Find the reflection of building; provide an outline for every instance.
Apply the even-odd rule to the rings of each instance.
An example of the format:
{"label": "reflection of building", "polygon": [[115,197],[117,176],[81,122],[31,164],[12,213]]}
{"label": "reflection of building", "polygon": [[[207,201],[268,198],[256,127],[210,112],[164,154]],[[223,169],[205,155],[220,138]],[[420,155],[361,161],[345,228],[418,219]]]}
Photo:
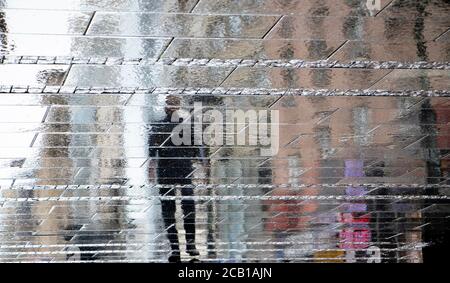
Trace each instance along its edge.
{"label": "reflection of building", "polygon": [[[36,175],[36,185],[63,185],[71,182],[73,175],[72,167],[73,163],[70,157],[69,148],[71,141],[70,135],[61,134],[56,137],[51,134],[40,133],[43,139],[41,144],[33,145],[36,147],[41,147],[40,152],[40,168]],[[34,244],[49,245],[63,244],[65,242],[64,235],[52,234],[51,231],[57,231],[68,230],[65,228],[70,226],[71,211],[68,204],[62,205],[57,202],[52,202],[50,206],[46,203],[38,203],[34,205],[30,212],[30,218],[40,218],[44,215],[48,214],[51,216],[44,220],[35,228],[37,237],[34,237]],[[68,108],[60,108],[59,118],[64,121],[70,121],[70,112]],[[57,132],[61,125],[53,125],[49,127],[49,132],[53,131]],[[54,258],[49,255],[44,255],[39,259],[44,260]],[[57,255],[55,260],[65,260],[65,255]],[[40,192],[29,191],[36,197],[39,197]],[[51,103],[43,98],[42,104],[45,105]]]}
{"label": "reflection of building", "polygon": [[[436,122],[439,132],[444,133],[437,137],[437,147],[442,150],[441,157],[449,153],[450,144],[450,140],[447,135],[450,134],[450,112],[442,106],[440,104],[436,103],[438,105],[434,105],[434,111],[436,114]],[[441,180],[447,180],[447,184],[450,184],[450,159],[449,158],[445,159],[441,159],[440,162]],[[443,99],[442,101],[443,105],[447,100]]]}
{"label": "reflection of building", "polygon": [[[446,185],[450,184],[449,177],[450,173],[449,164],[449,151],[450,139],[448,138],[449,132],[450,113],[444,105],[448,104],[448,99],[439,99],[433,100],[429,99],[423,104],[422,111],[421,123],[425,132],[429,134],[422,143],[424,148],[429,149],[430,160],[427,163],[427,182],[431,184],[439,184]],[[440,221],[439,226],[435,227],[431,225],[425,226],[423,233],[424,242],[432,244],[423,250],[424,261],[435,263],[446,257],[449,249],[449,241],[450,231],[448,228],[450,224],[449,217]],[[435,208],[440,206],[440,204],[434,204],[429,201],[424,201],[425,213],[424,221],[433,222],[441,215],[438,208],[434,211],[429,209]],[[432,195],[448,195],[444,188],[435,188],[424,192]]]}
{"label": "reflection of building", "polygon": [[[225,250],[217,254],[218,258],[229,260],[231,262],[240,262],[248,258],[257,259],[262,256],[258,250],[258,246],[252,246],[246,243],[251,242],[261,241],[261,215],[263,214],[260,201],[256,200],[251,203],[237,199],[225,200],[215,203],[216,229],[218,235],[215,240],[217,244],[217,248]],[[241,156],[253,156],[257,150],[253,147],[234,147],[225,145],[221,147],[213,147],[209,148],[209,152],[213,153],[217,151],[211,161],[211,165],[210,183],[218,185],[225,185],[225,188],[216,190],[213,193],[218,196],[247,196],[253,194],[262,195],[262,189],[251,190],[241,187],[250,184],[258,184],[260,181],[258,177],[259,173],[258,164],[257,160],[238,158]],[[251,109],[254,107],[260,107],[254,98],[222,98],[220,104],[225,106],[230,109]],[[225,139],[228,133],[228,132],[223,134]]]}
{"label": "reflection of building", "polygon": [[[388,184],[426,183],[426,162],[417,159],[417,152],[422,150],[420,143],[416,142],[424,131],[420,126],[419,118],[423,113],[413,109],[405,111],[405,105],[411,105],[415,100],[400,98],[302,98],[291,97],[284,100],[276,107],[280,112],[280,123],[290,124],[280,127],[280,150],[274,161],[273,184],[289,184],[294,188],[298,185],[313,185],[306,188],[294,189],[275,189],[271,195],[327,195],[329,188],[320,185],[344,183],[377,183],[382,179]],[[315,245],[319,253],[315,253],[316,260],[321,260],[319,255],[325,255],[319,250],[337,248],[335,255],[341,255],[338,250],[364,250],[380,242],[394,241],[390,245],[377,247],[388,249],[382,252],[386,259],[420,260],[420,253],[406,250],[402,255],[389,253],[391,249],[400,248],[409,243],[421,243],[421,237],[419,232],[410,231],[410,222],[420,220],[420,214],[409,212],[411,208],[400,203],[394,204],[379,201],[353,201],[341,203],[338,209],[329,213],[330,206],[322,201],[298,201],[281,202],[271,201],[269,210],[273,216],[272,221],[266,224],[266,229],[274,232],[274,238],[280,238],[280,231],[297,231],[301,234],[312,230],[314,240],[320,238],[324,245]],[[341,194],[355,196],[368,194],[369,190],[360,186],[341,186]],[[342,227],[325,237],[323,231],[333,229],[330,224],[336,221],[340,222]],[[355,260],[360,261],[367,257],[365,252],[357,252]],[[397,152],[391,156],[392,149],[405,147],[406,153]],[[379,195],[396,193],[387,188],[384,193],[380,189]],[[406,224],[391,222],[396,219],[403,219]],[[316,219],[327,219],[322,225]],[[409,163],[405,163],[405,159],[413,158]],[[326,256],[335,257],[328,252]],[[341,244],[337,245],[339,236]],[[308,256],[303,253],[297,256]],[[400,232],[400,236],[392,237]]]}

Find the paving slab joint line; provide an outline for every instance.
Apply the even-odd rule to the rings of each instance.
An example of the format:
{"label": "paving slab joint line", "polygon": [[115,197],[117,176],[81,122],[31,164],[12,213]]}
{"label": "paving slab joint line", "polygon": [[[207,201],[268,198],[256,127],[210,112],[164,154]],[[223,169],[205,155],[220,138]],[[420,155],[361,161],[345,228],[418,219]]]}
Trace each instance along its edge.
{"label": "paving slab joint line", "polygon": [[208,96],[212,95],[253,96],[317,96],[323,97],[326,96],[358,96],[373,97],[377,96],[386,97],[450,97],[450,90],[409,90],[357,89],[329,89],[293,88],[240,88],[232,87],[228,88],[224,87],[199,88],[191,87],[184,88],[152,87],[145,88],[137,87],[97,87],[93,86],[89,87],[71,86],[38,86],[16,85],[0,85],[0,94],[20,94],[24,93],[41,94],[90,94],[94,95],[107,94],[144,94],[167,95],[187,95]]}
{"label": "paving slab joint line", "polygon": [[424,61],[387,61],[365,60],[330,60],[326,59],[322,60],[284,59],[230,59],[208,58],[160,58],[172,42],[171,40],[159,57],[155,58],[147,58],[141,57],[137,58],[117,57],[81,57],[59,56],[10,56],[6,55],[0,56],[0,64],[8,65],[12,64],[31,65],[100,65],[109,66],[132,65],[148,66],[157,65],[187,67],[251,67],[260,68],[264,67],[273,68],[285,68],[296,69],[303,68],[370,69],[421,69],[444,70],[450,70],[450,62]]}

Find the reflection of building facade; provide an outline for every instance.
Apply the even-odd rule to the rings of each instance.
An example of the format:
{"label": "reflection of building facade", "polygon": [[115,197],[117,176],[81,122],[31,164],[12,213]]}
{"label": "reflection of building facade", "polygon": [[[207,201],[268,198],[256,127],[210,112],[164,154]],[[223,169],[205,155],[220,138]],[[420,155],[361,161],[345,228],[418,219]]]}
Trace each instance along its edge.
{"label": "reflection of building facade", "polygon": [[[376,183],[381,177],[393,183],[425,182],[427,174],[416,167],[425,169],[425,162],[417,160],[407,165],[399,156],[385,157],[382,164],[374,157],[381,150],[387,153],[392,145],[401,146],[399,138],[413,134],[415,138],[419,137],[422,131],[419,120],[421,112],[412,110],[408,113],[402,110],[409,99],[375,98],[371,99],[313,98],[290,98],[275,109],[280,109],[280,123],[297,124],[280,128],[280,150],[274,162],[273,178],[275,184],[290,184],[294,189],[298,184],[312,186],[295,190],[275,189],[271,195],[328,195],[327,187],[321,187],[322,184],[357,183]],[[346,261],[364,260],[365,255],[364,251],[378,242],[395,241],[379,248],[388,250],[383,253],[384,260],[389,260],[410,257],[412,261],[420,260],[421,256],[413,251],[400,257],[389,252],[406,244],[417,243],[421,241],[420,233],[389,222],[400,217],[416,221],[420,218],[420,214],[403,211],[400,204],[386,206],[381,201],[353,201],[342,203],[336,213],[324,214],[329,208],[324,202],[314,201],[271,203],[269,210],[275,215],[265,228],[274,232],[277,239],[277,231],[317,231],[315,236],[305,238],[315,239],[319,238],[329,245],[315,245],[319,251],[315,254],[316,260],[331,260],[317,256],[324,254],[320,249],[330,249],[330,245],[336,248],[335,254],[325,253],[326,257],[343,257],[339,249],[347,250],[347,254],[353,254],[354,260],[346,256]],[[338,220],[343,228],[335,229],[336,233],[323,238],[323,230],[318,229],[317,216],[329,220],[324,222],[330,224]],[[349,196],[365,195],[370,192],[366,188],[359,186],[348,186],[343,193]],[[420,144],[413,144],[409,150],[421,151]],[[414,169],[416,178],[411,179],[409,171]],[[402,122],[406,127],[400,129],[394,126]],[[314,227],[309,224],[311,219],[316,219]],[[399,231],[403,231],[401,236],[392,237]],[[324,109],[335,109],[325,114]],[[331,226],[322,225],[325,230]],[[387,190],[386,194],[393,193]]]}
{"label": "reflection of building facade", "polygon": [[[69,156],[69,147],[71,143],[71,137],[68,135],[61,135],[60,138],[52,139],[52,134],[41,133],[42,140],[42,144],[34,145],[36,147],[41,147],[40,152],[40,168],[36,175],[36,185],[46,185],[50,184],[63,185],[71,181],[73,174],[71,169],[73,163]],[[55,201],[52,206],[45,203],[38,203],[31,208],[30,214],[30,218],[40,218],[49,213],[51,216],[41,222],[35,229],[38,237],[34,237],[34,244],[47,245],[55,245],[65,243],[64,235],[51,234],[50,231],[58,231],[63,230],[70,225],[71,210],[69,205],[59,205]],[[70,121],[70,113],[69,109],[62,109],[59,116],[61,120]],[[50,127],[49,131],[58,131],[59,125],[54,125]],[[48,255],[42,255],[40,260],[50,259],[54,256]],[[65,260],[66,255],[57,255],[56,260]],[[39,192],[30,191],[30,193],[39,197]],[[45,105],[50,102],[43,99],[42,104]],[[65,125],[70,129],[70,125]]]}
{"label": "reflection of building facade", "polygon": [[[251,203],[237,199],[225,200],[215,203],[216,229],[218,235],[215,239],[217,248],[221,250],[216,257],[231,262],[240,262],[248,258],[257,258],[261,257],[258,247],[247,244],[247,242],[251,242],[260,241],[262,228],[260,218],[262,213],[260,201],[254,201]],[[242,156],[247,156],[255,154],[255,148],[251,147],[231,147],[226,145],[222,147],[210,147],[209,152],[214,153],[210,166],[210,183],[218,185],[225,185],[224,189],[219,189],[214,192],[214,195],[225,197],[228,196],[246,196],[250,194],[249,190],[245,190],[245,185],[258,184],[260,181],[258,177],[259,173],[258,164],[257,160],[239,158]],[[221,103],[230,109],[250,109],[253,107],[258,107],[254,99],[238,99],[231,97],[222,99]],[[263,194],[262,190],[258,189],[252,193],[259,194]]]}

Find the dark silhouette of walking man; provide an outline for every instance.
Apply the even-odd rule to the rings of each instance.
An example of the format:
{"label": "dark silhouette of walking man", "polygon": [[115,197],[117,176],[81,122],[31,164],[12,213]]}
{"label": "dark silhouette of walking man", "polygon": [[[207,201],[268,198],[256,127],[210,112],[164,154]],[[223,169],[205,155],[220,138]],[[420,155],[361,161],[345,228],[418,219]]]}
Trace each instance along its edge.
{"label": "dark silhouette of walking man", "polygon": [[[176,112],[180,106],[180,98],[173,96],[166,97],[166,104],[165,109],[166,117],[152,128],[152,132],[149,137],[149,154],[152,159],[149,170],[152,171],[156,167],[157,184],[161,185],[160,190],[160,196],[175,196],[176,192],[172,185],[186,185],[181,188],[181,196],[186,197],[193,196],[193,187],[191,178],[187,176],[192,173],[193,169],[192,159],[198,156],[198,150],[189,145],[176,145],[172,142],[171,135],[174,128],[183,122],[183,118],[177,117]],[[175,217],[176,207],[176,201],[163,199],[161,201],[163,219],[171,247],[171,254],[169,257],[169,262],[180,262],[180,252],[178,234]],[[186,251],[191,257],[200,255],[195,246],[195,204],[194,200],[182,199],[181,204],[184,222],[184,227],[186,234]]]}

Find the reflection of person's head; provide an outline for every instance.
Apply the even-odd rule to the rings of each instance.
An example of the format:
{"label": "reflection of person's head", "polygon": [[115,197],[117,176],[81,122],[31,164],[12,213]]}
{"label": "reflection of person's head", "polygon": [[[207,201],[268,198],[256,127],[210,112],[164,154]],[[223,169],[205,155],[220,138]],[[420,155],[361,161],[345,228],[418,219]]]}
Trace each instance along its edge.
{"label": "reflection of person's head", "polygon": [[179,110],[180,106],[180,98],[172,95],[168,95],[166,98],[166,104],[165,111],[167,115],[172,115],[175,111]]}

